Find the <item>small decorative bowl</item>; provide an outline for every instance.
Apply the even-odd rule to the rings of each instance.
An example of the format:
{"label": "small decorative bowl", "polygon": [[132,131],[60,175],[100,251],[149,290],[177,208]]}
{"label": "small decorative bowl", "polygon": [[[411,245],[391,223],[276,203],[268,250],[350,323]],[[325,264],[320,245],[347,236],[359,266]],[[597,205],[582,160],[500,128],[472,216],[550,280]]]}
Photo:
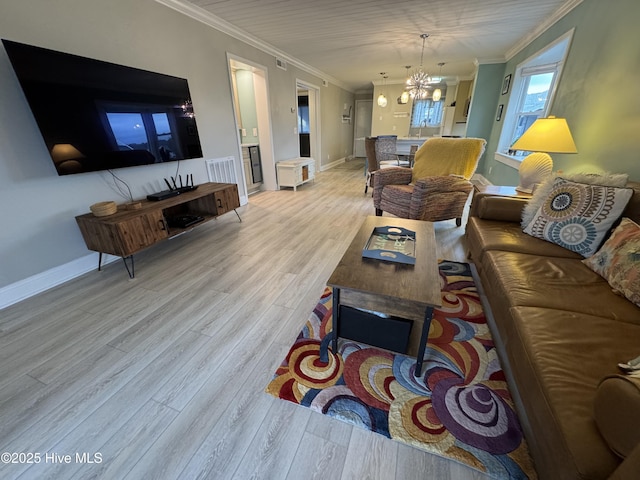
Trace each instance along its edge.
{"label": "small decorative bowl", "polygon": [[103,202],[99,202],[90,206],[90,209],[94,216],[101,217],[111,215],[117,212],[117,204],[113,201],[107,201]]}

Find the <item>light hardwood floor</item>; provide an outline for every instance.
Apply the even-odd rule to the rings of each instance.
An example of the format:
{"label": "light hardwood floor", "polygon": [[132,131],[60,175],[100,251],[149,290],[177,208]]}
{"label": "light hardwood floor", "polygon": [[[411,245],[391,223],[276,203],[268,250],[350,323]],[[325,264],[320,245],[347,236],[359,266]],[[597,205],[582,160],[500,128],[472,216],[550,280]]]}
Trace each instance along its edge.
{"label": "light hardwood floor", "polygon": [[[374,214],[371,196],[364,194],[363,161],[356,159],[317,175],[317,180],[298,189],[255,194],[239,211],[241,224],[233,212],[136,256],[136,279],[129,280],[121,262],[116,262],[0,312],[0,452],[41,453],[40,464],[0,464],[1,479],[260,479],[486,479],[476,471],[264,394],[264,389],[322,293],[325,283],[365,216]],[[435,224],[440,258],[464,261],[463,228],[450,221]],[[100,463],[76,463],[75,453],[85,453]],[[71,463],[60,463],[62,455],[71,455]]]}

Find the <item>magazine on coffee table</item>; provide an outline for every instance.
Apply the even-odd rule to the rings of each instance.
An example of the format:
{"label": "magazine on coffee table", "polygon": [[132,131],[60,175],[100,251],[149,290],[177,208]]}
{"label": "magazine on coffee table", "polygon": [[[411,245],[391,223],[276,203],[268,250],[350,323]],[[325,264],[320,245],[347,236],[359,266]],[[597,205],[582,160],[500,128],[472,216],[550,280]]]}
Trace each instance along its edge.
{"label": "magazine on coffee table", "polygon": [[389,226],[375,227],[363,250],[363,257],[392,262],[415,265],[416,261],[416,247],[415,249],[416,237],[415,232],[401,227]]}

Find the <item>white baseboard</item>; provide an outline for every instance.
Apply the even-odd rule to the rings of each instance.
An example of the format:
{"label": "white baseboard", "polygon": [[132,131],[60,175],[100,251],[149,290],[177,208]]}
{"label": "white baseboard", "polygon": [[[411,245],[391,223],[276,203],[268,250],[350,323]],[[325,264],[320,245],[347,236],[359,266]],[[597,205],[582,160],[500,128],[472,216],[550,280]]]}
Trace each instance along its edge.
{"label": "white baseboard", "polygon": [[[88,255],[32,276],[9,285],[0,289],[0,309],[2,309],[59,285],[90,271],[97,269],[99,253],[93,253]],[[108,255],[103,255],[102,265],[105,265],[119,259],[119,257]]]}
{"label": "white baseboard", "polygon": [[345,156],[332,162],[327,165],[322,165],[320,169],[320,171],[325,171],[331,168],[333,168],[337,166],[346,162]]}

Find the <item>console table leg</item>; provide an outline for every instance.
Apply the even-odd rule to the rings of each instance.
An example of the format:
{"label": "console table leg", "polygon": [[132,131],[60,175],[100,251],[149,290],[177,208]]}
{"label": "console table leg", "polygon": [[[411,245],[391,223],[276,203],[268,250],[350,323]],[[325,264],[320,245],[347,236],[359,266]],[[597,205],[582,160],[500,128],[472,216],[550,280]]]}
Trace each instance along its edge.
{"label": "console table leg", "polygon": [[242,222],[242,220],[236,209],[234,209],[234,214],[235,212],[240,222]]}
{"label": "console table leg", "polygon": [[[135,277],[134,264],[134,259],[133,255],[131,255],[127,257],[122,257],[125,267],[128,273],[130,279],[132,279]],[[130,262],[130,268],[127,262],[128,259]]]}
{"label": "console table leg", "polygon": [[102,252],[99,252],[98,267],[98,271],[101,271],[102,256],[103,256]]}
{"label": "console table leg", "polygon": [[421,375],[422,368],[426,346],[428,340],[428,336],[433,315],[433,307],[427,307],[425,312],[425,316],[423,325],[417,358],[415,374],[416,377],[420,377]]}

